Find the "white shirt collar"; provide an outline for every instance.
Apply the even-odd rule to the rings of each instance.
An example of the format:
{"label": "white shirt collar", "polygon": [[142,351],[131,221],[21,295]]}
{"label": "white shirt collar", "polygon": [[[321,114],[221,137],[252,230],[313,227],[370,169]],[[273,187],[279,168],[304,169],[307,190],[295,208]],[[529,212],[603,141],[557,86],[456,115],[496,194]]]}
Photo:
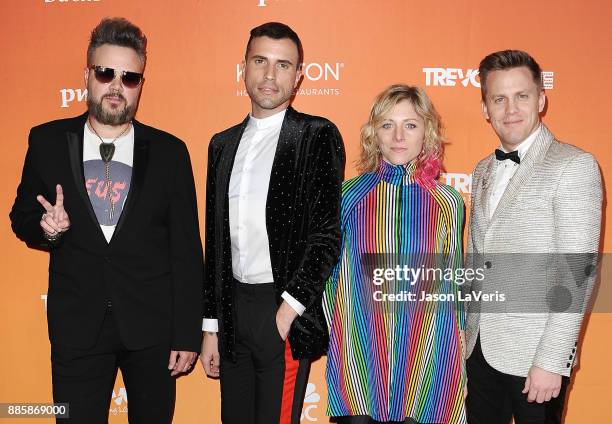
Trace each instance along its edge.
{"label": "white shirt collar", "polygon": [[[541,131],[542,124],[540,123],[536,130],[531,134],[522,142],[518,145],[517,150],[519,158],[522,160],[525,155],[537,137]],[[499,147],[504,152],[508,153],[503,145]]]}
{"label": "white shirt collar", "polygon": [[287,109],[282,111],[268,117],[264,118],[256,118],[249,114],[249,125],[255,126],[256,130],[266,129],[271,127],[278,126],[282,125],[285,115]]}

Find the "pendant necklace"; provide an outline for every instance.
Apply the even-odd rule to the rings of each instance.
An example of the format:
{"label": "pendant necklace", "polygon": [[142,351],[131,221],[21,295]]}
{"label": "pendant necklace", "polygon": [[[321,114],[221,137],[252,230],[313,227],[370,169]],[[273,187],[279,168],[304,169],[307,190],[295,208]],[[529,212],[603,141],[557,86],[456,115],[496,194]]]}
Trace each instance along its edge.
{"label": "pendant necklace", "polygon": [[114,203],[111,189],[110,168],[110,161],[111,161],[115,151],[115,142],[127,132],[131,126],[131,120],[122,132],[109,143],[105,143],[102,138],[97,132],[91,123],[91,122],[88,116],[87,124],[94,134],[100,139],[101,143],[99,147],[101,158],[104,164],[104,173],[106,189],[106,193],[108,194],[110,201],[110,207],[109,218],[112,223],[114,215],[115,201]]}

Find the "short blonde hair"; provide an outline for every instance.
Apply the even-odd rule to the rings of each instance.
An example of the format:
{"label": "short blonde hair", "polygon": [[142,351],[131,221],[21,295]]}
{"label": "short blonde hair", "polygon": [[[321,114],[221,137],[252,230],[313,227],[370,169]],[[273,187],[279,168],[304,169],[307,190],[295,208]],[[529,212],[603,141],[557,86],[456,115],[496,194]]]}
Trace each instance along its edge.
{"label": "short blonde hair", "polygon": [[377,130],[385,118],[397,104],[405,100],[409,101],[413,106],[417,114],[423,119],[425,126],[425,131],[423,148],[416,160],[415,180],[428,187],[432,185],[434,180],[438,178],[442,164],[443,148],[442,124],[440,117],[432,103],[425,93],[421,88],[402,84],[396,84],[389,87],[377,96],[371,109],[367,123],[362,126],[360,142],[362,149],[360,156],[356,164],[360,173],[373,172],[378,168],[381,160],[381,155],[376,134]]}

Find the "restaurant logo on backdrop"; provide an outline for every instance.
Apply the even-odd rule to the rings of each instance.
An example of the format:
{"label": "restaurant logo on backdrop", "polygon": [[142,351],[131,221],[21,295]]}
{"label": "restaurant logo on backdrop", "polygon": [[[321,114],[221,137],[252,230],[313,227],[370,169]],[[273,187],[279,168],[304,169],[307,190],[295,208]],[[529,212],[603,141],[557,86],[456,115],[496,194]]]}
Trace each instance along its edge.
{"label": "restaurant logo on backdrop", "polygon": [[80,103],[81,102],[86,101],[87,95],[87,89],[83,89],[79,88],[75,89],[69,88],[66,88],[59,90],[60,95],[61,107],[66,108],[70,106],[74,102]]}
{"label": "restaurant logo on backdrop", "polygon": [[[330,86],[327,85],[340,81],[342,77],[343,71],[345,66],[344,62],[312,62],[310,63],[304,63],[302,68],[303,76],[303,80],[296,93],[297,96],[337,96],[341,94],[341,88]],[[237,63],[235,72],[236,83],[241,83],[243,73],[241,65]],[[247,90],[243,87],[236,89],[236,96],[248,96]]]}
{"label": "restaurant logo on backdrop", "polygon": [[[425,86],[461,86],[466,87],[470,86],[480,88],[480,83],[477,77],[479,73],[477,69],[447,68],[435,67],[425,67],[421,69],[425,75]],[[542,71],[542,82],[544,89],[554,89],[554,72],[550,71]]]}

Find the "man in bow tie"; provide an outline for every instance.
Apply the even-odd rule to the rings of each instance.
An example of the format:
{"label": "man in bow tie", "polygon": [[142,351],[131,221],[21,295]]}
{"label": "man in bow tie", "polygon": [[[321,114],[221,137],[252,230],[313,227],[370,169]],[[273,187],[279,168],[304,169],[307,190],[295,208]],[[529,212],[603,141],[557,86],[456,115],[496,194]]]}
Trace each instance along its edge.
{"label": "man in bow tie", "polygon": [[542,85],[540,66],[524,51],[508,50],[489,54],[479,66],[483,114],[501,141],[497,151],[479,162],[474,171],[468,249],[471,266],[484,269],[484,280],[472,282],[471,291],[498,292],[506,295],[506,303],[494,305],[473,302],[469,305],[466,321],[468,389],[467,407],[470,424],[507,424],[513,416],[517,423],[560,423],[570,374],[575,363],[580,328],[594,280],[601,225],[602,189],[599,167],[593,156],[577,147],[558,141],[539,118],[547,101]]}
{"label": "man in bow tie", "polygon": [[107,423],[113,385],[119,368],[129,397],[129,422],[171,423],[175,400],[175,376],[191,370],[201,345],[203,257],[199,230],[195,188],[188,151],[184,143],[172,135],[134,120],[142,88],[146,56],[146,38],[139,28],[122,18],[103,19],[91,33],[84,76],[87,90],[87,112],[77,117],[49,122],[32,128],[22,176],[10,217],[15,234],[30,246],[49,250],[50,255],[47,309],[51,354],[54,402],[68,404],[69,419],[60,421],[68,423]]}

